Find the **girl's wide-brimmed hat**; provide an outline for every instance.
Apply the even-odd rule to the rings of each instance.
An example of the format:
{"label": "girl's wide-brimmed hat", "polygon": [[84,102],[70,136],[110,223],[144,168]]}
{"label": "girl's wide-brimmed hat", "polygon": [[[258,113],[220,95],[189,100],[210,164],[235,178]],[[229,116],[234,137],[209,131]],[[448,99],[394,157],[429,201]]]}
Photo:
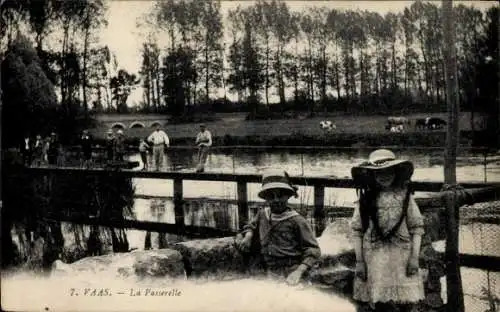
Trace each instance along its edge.
{"label": "girl's wide-brimmed hat", "polygon": [[290,193],[290,196],[297,196],[297,187],[291,184],[290,179],[288,175],[285,171],[271,171],[263,174],[262,185],[262,189],[259,191],[258,196],[263,199],[269,198],[270,191],[278,189]]}
{"label": "girl's wide-brimmed hat", "polygon": [[409,181],[414,171],[414,167],[412,161],[401,159],[397,159],[394,153],[387,149],[379,149],[372,152],[369,156],[368,160],[356,166],[351,169],[352,178],[357,185],[362,185],[373,182],[373,173],[375,172],[384,170],[390,168],[394,168],[396,171],[396,176],[403,181]]}

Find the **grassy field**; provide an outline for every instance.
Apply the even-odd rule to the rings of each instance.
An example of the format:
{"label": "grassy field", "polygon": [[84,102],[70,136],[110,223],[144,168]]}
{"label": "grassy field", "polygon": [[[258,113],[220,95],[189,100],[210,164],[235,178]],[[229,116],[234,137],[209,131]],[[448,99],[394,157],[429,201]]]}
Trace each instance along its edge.
{"label": "grassy field", "polygon": [[[211,131],[213,137],[223,137],[227,135],[234,137],[280,137],[293,135],[314,136],[324,136],[325,132],[320,126],[320,122],[324,120],[329,120],[336,125],[336,129],[331,132],[335,134],[374,134],[378,133],[382,134],[387,133],[385,126],[387,116],[362,116],[342,115],[331,117],[320,117],[297,119],[266,120],[248,121],[245,120],[245,114],[218,114],[219,120],[212,122],[206,122],[207,128]],[[167,125],[164,127],[169,137],[174,139],[185,138],[194,138],[199,129],[197,123],[190,123],[186,124],[177,124]],[[125,136],[129,138],[146,137],[153,131],[149,128],[124,129]],[[406,127],[405,132],[410,133],[417,131],[423,132],[415,129],[414,125],[417,118],[424,118],[431,115],[421,114],[407,115],[412,124]],[[460,120],[460,130],[470,130],[470,113],[462,113]],[[107,130],[106,126],[90,130],[96,138],[102,138]],[[431,116],[440,117],[446,120],[446,113],[440,114],[432,114]],[[476,124],[480,124],[482,121],[480,117],[476,119]]]}

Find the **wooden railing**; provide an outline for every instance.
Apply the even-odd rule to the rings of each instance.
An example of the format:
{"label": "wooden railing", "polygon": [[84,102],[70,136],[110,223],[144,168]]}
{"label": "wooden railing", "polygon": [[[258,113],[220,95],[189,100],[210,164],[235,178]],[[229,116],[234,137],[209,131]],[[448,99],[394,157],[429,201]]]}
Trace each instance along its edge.
{"label": "wooden railing", "polygon": [[[19,168],[31,176],[44,176],[71,175],[76,177],[92,175],[96,176],[115,175],[130,178],[161,179],[173,180],[173,196],[175,220],[175,224],[133,220],[106,220],[89,217],[77,217],[57,215],[46,216],[56,220],[82,224],[91,224],[121,228],[130,228],[147,231],[169,233],[193,237],[221,237],[235,235],[234,231],[185,224],[184,213],[183,180],[206,181],[235,182],[237,186],[238,223],[240,228],[247,223],[249,218],[248,183],[261,183],[261,175],[255,174],[199,173],[169,172],[154,172],[144,171],[91,169],[46,167]],[[337,188],[352,189],[357,187],[351,179],[342,179],[327,177],[291,177],[291,182],[296,185],[314,187],[313,217],[316,225],[317,235],[321,233],[327,217],[325,209],[325,188]],[[461,191],[457,199],[458,206],[500,199],[500,183],[464,183],[460,185],[466,190]],[[440,209],[444,207],[447,199],[454,191],[447,191],[441,192],[443,184],[439,182],[422,182],[416,181],[411,183],[412,189],[417,192],[431,192],[436,194],[428,198],[415,198],[422,211],[433,209]],[[464,255],[462,264],[476,268],[500,271],[500,258],[470,255]],[[340,214],[344,216],[350,216],[353,208],[339,207]],[[333,212],[337,209],[329,207]],[[476,259],[483,261],[484,265]]]}

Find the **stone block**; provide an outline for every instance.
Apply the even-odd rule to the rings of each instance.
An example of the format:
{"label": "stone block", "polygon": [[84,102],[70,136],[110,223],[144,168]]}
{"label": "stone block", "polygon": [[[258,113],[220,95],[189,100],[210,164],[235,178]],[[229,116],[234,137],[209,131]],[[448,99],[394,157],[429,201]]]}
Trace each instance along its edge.
{"label": "stone block", "polygon": [[187,275],[194,277],[209,277],[215,279],[226,279],[235,276],[243,275],[248,264],[242,254],[235,249],[233,237],[224,237],[226,238],[209,239],[193,240],[185,242],[177,243],[173,248],[181,253],[183,257],[186,269]]}

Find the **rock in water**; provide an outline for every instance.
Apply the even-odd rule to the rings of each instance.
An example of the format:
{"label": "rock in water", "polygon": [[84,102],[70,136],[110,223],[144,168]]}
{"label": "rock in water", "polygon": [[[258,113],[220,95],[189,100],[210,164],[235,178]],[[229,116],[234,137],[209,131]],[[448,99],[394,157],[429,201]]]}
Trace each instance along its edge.
{"label": "rock in water", "polygon": [[66,264],[59,260],[55,261],[52,266],[52,275],[81,275],[86,277],[93,276],[98,279],[111,278],[135,278],[139,279],[146,278],[166,277],[171,278],[185,278],[184,264],[180,253],[174,250],[166,249],[161,250],[135,251],[127,253],[111,254],[101,256],[84,258],[71,264]]}

